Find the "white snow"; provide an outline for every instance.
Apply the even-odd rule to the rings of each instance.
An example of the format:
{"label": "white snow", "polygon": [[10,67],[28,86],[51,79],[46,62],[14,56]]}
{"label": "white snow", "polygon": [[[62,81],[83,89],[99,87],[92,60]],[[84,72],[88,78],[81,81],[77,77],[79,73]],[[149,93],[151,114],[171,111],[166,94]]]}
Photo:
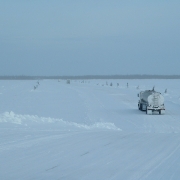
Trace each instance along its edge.
{"label": "white snow", "polygon": [[[129,180],[171,180],[180,180],[180,84],[179,80],[71,80],[71,84],[66,84],[66,80],[41,80],[35,91],[33,87],[37,85],[37,81],[1,81],[0,82],[0,179],[5,180],[10,180],[14,179],[23,180],[39,179],[46,180],[108,180],[118,180],[122,179]],[[156,90],[161,92],[165,99],[166,112],[164,116],[157,113],[151,115],[146,115],[146,113],[138,110],[137,104],[138,100],[137,94],[140,91],[153,88],[154,85]],[[110,85],[111,82],[113,86],[107,86],[106,82]],[[167,93],[163,92],[167,89]]]}
{"label": "white snow", "polygon": [[[98,122],[91,125],[81,124],[80,124],[73,122],[64,121],[61,119],[48,118],[35,116],[31,115],[18,115],[11,111],[12,112],[6,112],[0,115],[0,122],[5,122],[10,123],[19,124],[27,126],[30,126],[31,123],[37,123],[41,126],[48,123],[58,123],[58,130],[59,128],[63,128],[63,129],[68,127],[69,128],[70,126],[73,127],[87,129],[97,129],[95,128],[102,129],[120,130],[122,129],[116,127],[114,124],[115,123],[106,123]],[[49,127],[49,124],[48,125]]]}

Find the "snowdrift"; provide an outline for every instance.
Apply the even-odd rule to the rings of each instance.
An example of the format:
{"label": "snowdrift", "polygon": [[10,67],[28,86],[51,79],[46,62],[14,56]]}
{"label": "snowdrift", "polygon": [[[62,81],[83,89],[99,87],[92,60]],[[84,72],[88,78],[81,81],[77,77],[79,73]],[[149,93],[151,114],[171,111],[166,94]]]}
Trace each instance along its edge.
{"label": "snowdrift", "polygon": [[44,126],[48,127],[55,124],[56,129],[59,128],[57,129],[61,130],[65,128],[74,128],[90,130],[98,129],[107,130],[114,130],[121,131],[121,129],[116,127],[113,123],[111,123],[105,122],[107,123],[98,122],[94,124],[87,126],[89,125],[74,123],[76,122],[70,122],[64,121],[61,119],[56,119],[48,117],[48,118],[43,117],[39,117],[36,115],[18,115],[11,111],[12,112],[6,112],[2,114],[0,114],[0,123],[11,123],[26,126],[30,126],[28,127],[40,125],[44,127],[42,128],[46,128]]}

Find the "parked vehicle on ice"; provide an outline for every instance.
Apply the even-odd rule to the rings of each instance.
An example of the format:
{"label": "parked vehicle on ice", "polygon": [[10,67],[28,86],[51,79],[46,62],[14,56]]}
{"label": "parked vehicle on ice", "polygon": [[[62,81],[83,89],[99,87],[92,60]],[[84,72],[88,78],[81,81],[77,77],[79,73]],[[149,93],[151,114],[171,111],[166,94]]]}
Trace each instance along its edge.
{"label": "parked vehicle on ice", "polygon": [[68,78],[66,81],[66,84],[70,84],[70,80]]}
{"label": "parked vehicle on ice", "polygon": [[165,114],[164,99],[164,97],[160,94],[162,93],[157,92],[153,89],[154,90],[149,90],[141,91],[138,95],[139,99],[140,98],[138,102],[138,106],[139,110],[146,111],[146,114],[151,114],[155,111],[160,113],[158,114]]}

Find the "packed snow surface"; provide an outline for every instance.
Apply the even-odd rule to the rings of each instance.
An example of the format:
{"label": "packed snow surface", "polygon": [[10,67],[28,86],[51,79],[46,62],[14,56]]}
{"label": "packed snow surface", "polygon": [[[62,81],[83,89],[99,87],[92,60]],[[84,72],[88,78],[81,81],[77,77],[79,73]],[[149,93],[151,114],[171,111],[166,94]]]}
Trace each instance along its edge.
{"label": "packed snow surface", "polygon": [[[65,80],[17,81],[1,81],[0,82],[0,179],[5,180],[33,180],[115,180],[180,180],[180,175],[180,80],[72,80],[68,85]],[[156,90],[161,92],[165,99],[166,112],[164,116],[157,113],[151,115],[146,115],[144,111],[139,111],[137,106],[138,102],[137,94],[143,90],[152,89],[154,85]]]}

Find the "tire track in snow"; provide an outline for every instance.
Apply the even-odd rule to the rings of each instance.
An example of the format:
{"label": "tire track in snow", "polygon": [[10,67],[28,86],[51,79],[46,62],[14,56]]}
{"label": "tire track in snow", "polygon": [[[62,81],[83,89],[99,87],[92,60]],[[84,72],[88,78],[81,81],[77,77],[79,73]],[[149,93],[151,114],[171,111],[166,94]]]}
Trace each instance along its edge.
{"label": "tire track in snow", "polygon": [[[130,89],[131,91],[126,94],[125,92],[119,92],[119,89],[106,87],[102,88],[92,87],[90,88],[86,86],[81,87],[77,86],[67,86],[67,88],[69,88],[77,92],[79,96],[82,100],[83,103],[84,101],[84,107],[86,107],[86,112],[82,112],[86,114],[85,115],[84,121],[88,124],[88,123],[109,121],[114,122],[119,124],[118,119],[122,122],[122,121],[126,121],[128,127],[128,123],[131,124],[131,129],[133,129],[137,131],[150,132],[158,132],[162,133],[169,132],[167,133],[175,132],[179,132],[180,130],[180,123],[176,118],[175,120],[175,116],[171,115],[168,113],[164,115],[148,115],[144,112],[139,111],[137,107],[137,103],[135,101],[132,97],[128,95],[134,89]],[[121,110],[122,113],[125,113],[125,117],[121,115],[123,114],[117,113],[117,108],[109,108],[109,106],[107,100],[102,100],[104,94],[104,98],[107,94],[107,98],[111,99],[111,104],[113,99],[117,106],[120,105],[119,107],[124,107]],[[128,115],[128,112],[129,109],[137,110],[136,116],[130,116],[131,112],[130,110]],[[99,91],[102,91],[103,95],[99,97]],[[137,114],[141,115],[142,116],[137,116]],[[97,108],[98,112],[95,112]],[[121,125],[118,127],[122,128]],[[122,119],[122,117],[124,118],[126,119]],[[134,90],[133,93],[134,95]],[[173,121],[174,123],[171,122]],[[178,127],[177,125],[178,122]]]}
{"label": "tire track in snow", "polygon": [[[106,111],[104,112],[109,112],[110,115],[111,113],[113,118],[114,114],[116,117],[118,115],[119,119],[121,119],[121,116],[114,110],[110,110],[107,108],[105,106],[99,98],[93,93],[94,98],[96,99],[97,103],[99,103],[101,107]],[[126,100],[124,101],[120,101],[123,102],[126,106],[130,107],[134,107],[133,106],[129,104],[133,102],[127,98],[124,98]],[[127,121],[131,124],[137,128],[138,128],[138,125],[132,121],[126,118],[126,122]],[[112,96],[113,95],[108,93],[108,95]],[[125,93],[124,95],[123,93],[123,97],[124,97]],[[130,103],[127,103],[128,102]]]}
{"label": "tire track in snow", "polygon": [[172,156],[174,155],[172,154],[175,154],[180,148],[180,144],[178,144],[176,148],[167,156],[160,162],[156,165],[147,173],[145,173],[147,174],[143,176],[139,179],[144,179],[148,178],[151,174],[163,164]]}

